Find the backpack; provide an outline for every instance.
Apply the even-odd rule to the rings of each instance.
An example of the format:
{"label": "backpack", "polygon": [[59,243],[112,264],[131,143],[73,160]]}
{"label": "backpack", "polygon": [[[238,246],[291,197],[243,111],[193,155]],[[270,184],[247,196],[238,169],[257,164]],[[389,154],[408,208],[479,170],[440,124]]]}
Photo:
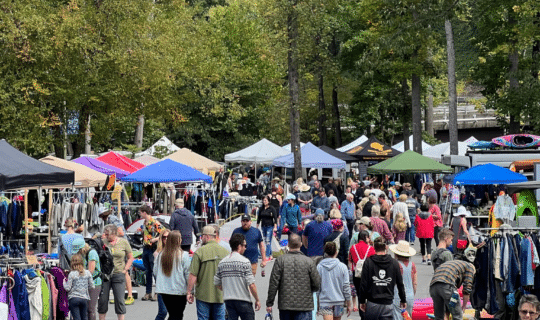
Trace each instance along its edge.
{"label": "backpack", "polygon": [[340,248],[340,239],[343,233],[342,231],[333,241],[335,243],[336,247],[336,252],[339,252]]}
{"label": "backpack", "polygon": [[403,232],[407,230],[407,225],[404,218],[403,214],[400,212],[396,214],[396,220],[394,223],[394,228],[399,232]]}
{"label": "backpack", "polygon": [[92,249],[96,250],[100,260],[101,271],[99,275],[103,281],[109,281],[114,269],[113,257],[110,248],[104,245],[101,239],[97,238],[95,239],[87,239],[87,243]]}
{"label": "backpack", "polygon": [[354,275],[356,278],[360,278],[361,276],[362,271],[364,263],[367,258],[367,256],[371,247],[372,246],[368,246],[365,255],[363,259],[360,259],[360,255],[359,257],[356,247],[356,245],[354,248],[358,261],[355,267],[354,271]]}
{"label": "backpack", "polygon": [[70,263],[70,259],[68,258],[68,254],[66,249],[65,248],[61,239],[59,241],[59,267],[63,270],[70,270],[71,268]]}

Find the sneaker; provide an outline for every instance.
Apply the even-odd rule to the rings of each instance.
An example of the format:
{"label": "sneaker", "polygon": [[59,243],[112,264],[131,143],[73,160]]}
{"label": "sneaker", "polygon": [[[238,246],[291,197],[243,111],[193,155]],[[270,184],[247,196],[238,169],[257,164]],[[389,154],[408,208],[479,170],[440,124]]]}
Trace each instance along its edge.
{"label": "sneaker", "polygon": [[427,265],[432,265],[432,263],[430,259],[427,260]]}
{"label": "sneaker", "polygon": [[114,299],[112,299],[108,302],[111,304],[114,304]]}
{"label": "sneaker", "polygon": [[426,264],[426,260],[422,260],[422,264]]}
{"label": "sneaker", "polygon": [[143,298],[140,299],[143,301],[147,301],[152,299],[152,298],[151,294],[147,293]]}
{"label": "sneaker", "polygon": [[127,297],[127,299],[125,301],[125,305],[132,305],[134,303],[134,299],[131,295],[131,297]]}

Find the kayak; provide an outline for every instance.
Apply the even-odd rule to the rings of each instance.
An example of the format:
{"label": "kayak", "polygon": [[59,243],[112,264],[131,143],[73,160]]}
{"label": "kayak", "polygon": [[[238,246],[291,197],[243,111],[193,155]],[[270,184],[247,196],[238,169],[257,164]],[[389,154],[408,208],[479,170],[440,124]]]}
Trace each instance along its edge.
{"label": "kayak", "polygon": [[492,139],[492,142],[500,146],[514,148],[527,148],[538,147],[540,143],[540,136],[533,135],[529,134],[514,134],[512,135],[508,135],[499,137]]}
{"label": "kayak", "polygon": [[474,149],[492,149],[498,147],[498,145],[490,141],[477,141],[468,145],[469,148]]}

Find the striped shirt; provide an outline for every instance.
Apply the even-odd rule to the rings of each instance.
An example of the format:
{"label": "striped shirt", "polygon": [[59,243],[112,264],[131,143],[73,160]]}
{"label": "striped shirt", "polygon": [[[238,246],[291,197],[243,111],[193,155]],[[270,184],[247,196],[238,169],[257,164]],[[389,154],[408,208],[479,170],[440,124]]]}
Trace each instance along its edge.
{"label": "striped shirt", "polygon": [[468,262],[463,261],[459,260],[453,260],[444,263],[436,269],[431,282],[430,286],[438,282],[454,285],[457,289],[463,284],[463,294],[470,294],[472,291],[472,287],[474,276],[476,271],[474,265]]}
{"label": "striped shirt", "polygon": [[228,256],[222,259],[218,266],[217,272],[214,277],[214,284],[217,285],[222,286],[224,295],[223,300],[238,300],[252,302],[248,286],[256,282],[251,268],[251,264],[249,260],[235,251]]}

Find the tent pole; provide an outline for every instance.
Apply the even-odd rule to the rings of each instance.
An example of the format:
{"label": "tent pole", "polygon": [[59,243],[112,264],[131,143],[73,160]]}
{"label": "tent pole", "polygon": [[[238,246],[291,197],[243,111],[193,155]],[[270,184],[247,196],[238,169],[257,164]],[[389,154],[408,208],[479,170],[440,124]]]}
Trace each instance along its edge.
{"label": "tent pole", "polygon": [[121,188],[120,193],[118,197],[118,208],[117,217],[121,219],[122,219],[121,214],[121,197],[124,190],[123,191],[123,187],[120,183]]}
{"label": "tent pole", "polygon": [[24,194],[24,209],[25,237],[25,256],[28,252],[28,245],[29,241],[28,226],[29,225],[28,218],[28,189],[25,189]]}
{"label": "tent pole", "polygon": [[52,252],[52,214],[53,190],[51,189],[49,189],[49,194],[48,213],[48,254],[51,254]]}

